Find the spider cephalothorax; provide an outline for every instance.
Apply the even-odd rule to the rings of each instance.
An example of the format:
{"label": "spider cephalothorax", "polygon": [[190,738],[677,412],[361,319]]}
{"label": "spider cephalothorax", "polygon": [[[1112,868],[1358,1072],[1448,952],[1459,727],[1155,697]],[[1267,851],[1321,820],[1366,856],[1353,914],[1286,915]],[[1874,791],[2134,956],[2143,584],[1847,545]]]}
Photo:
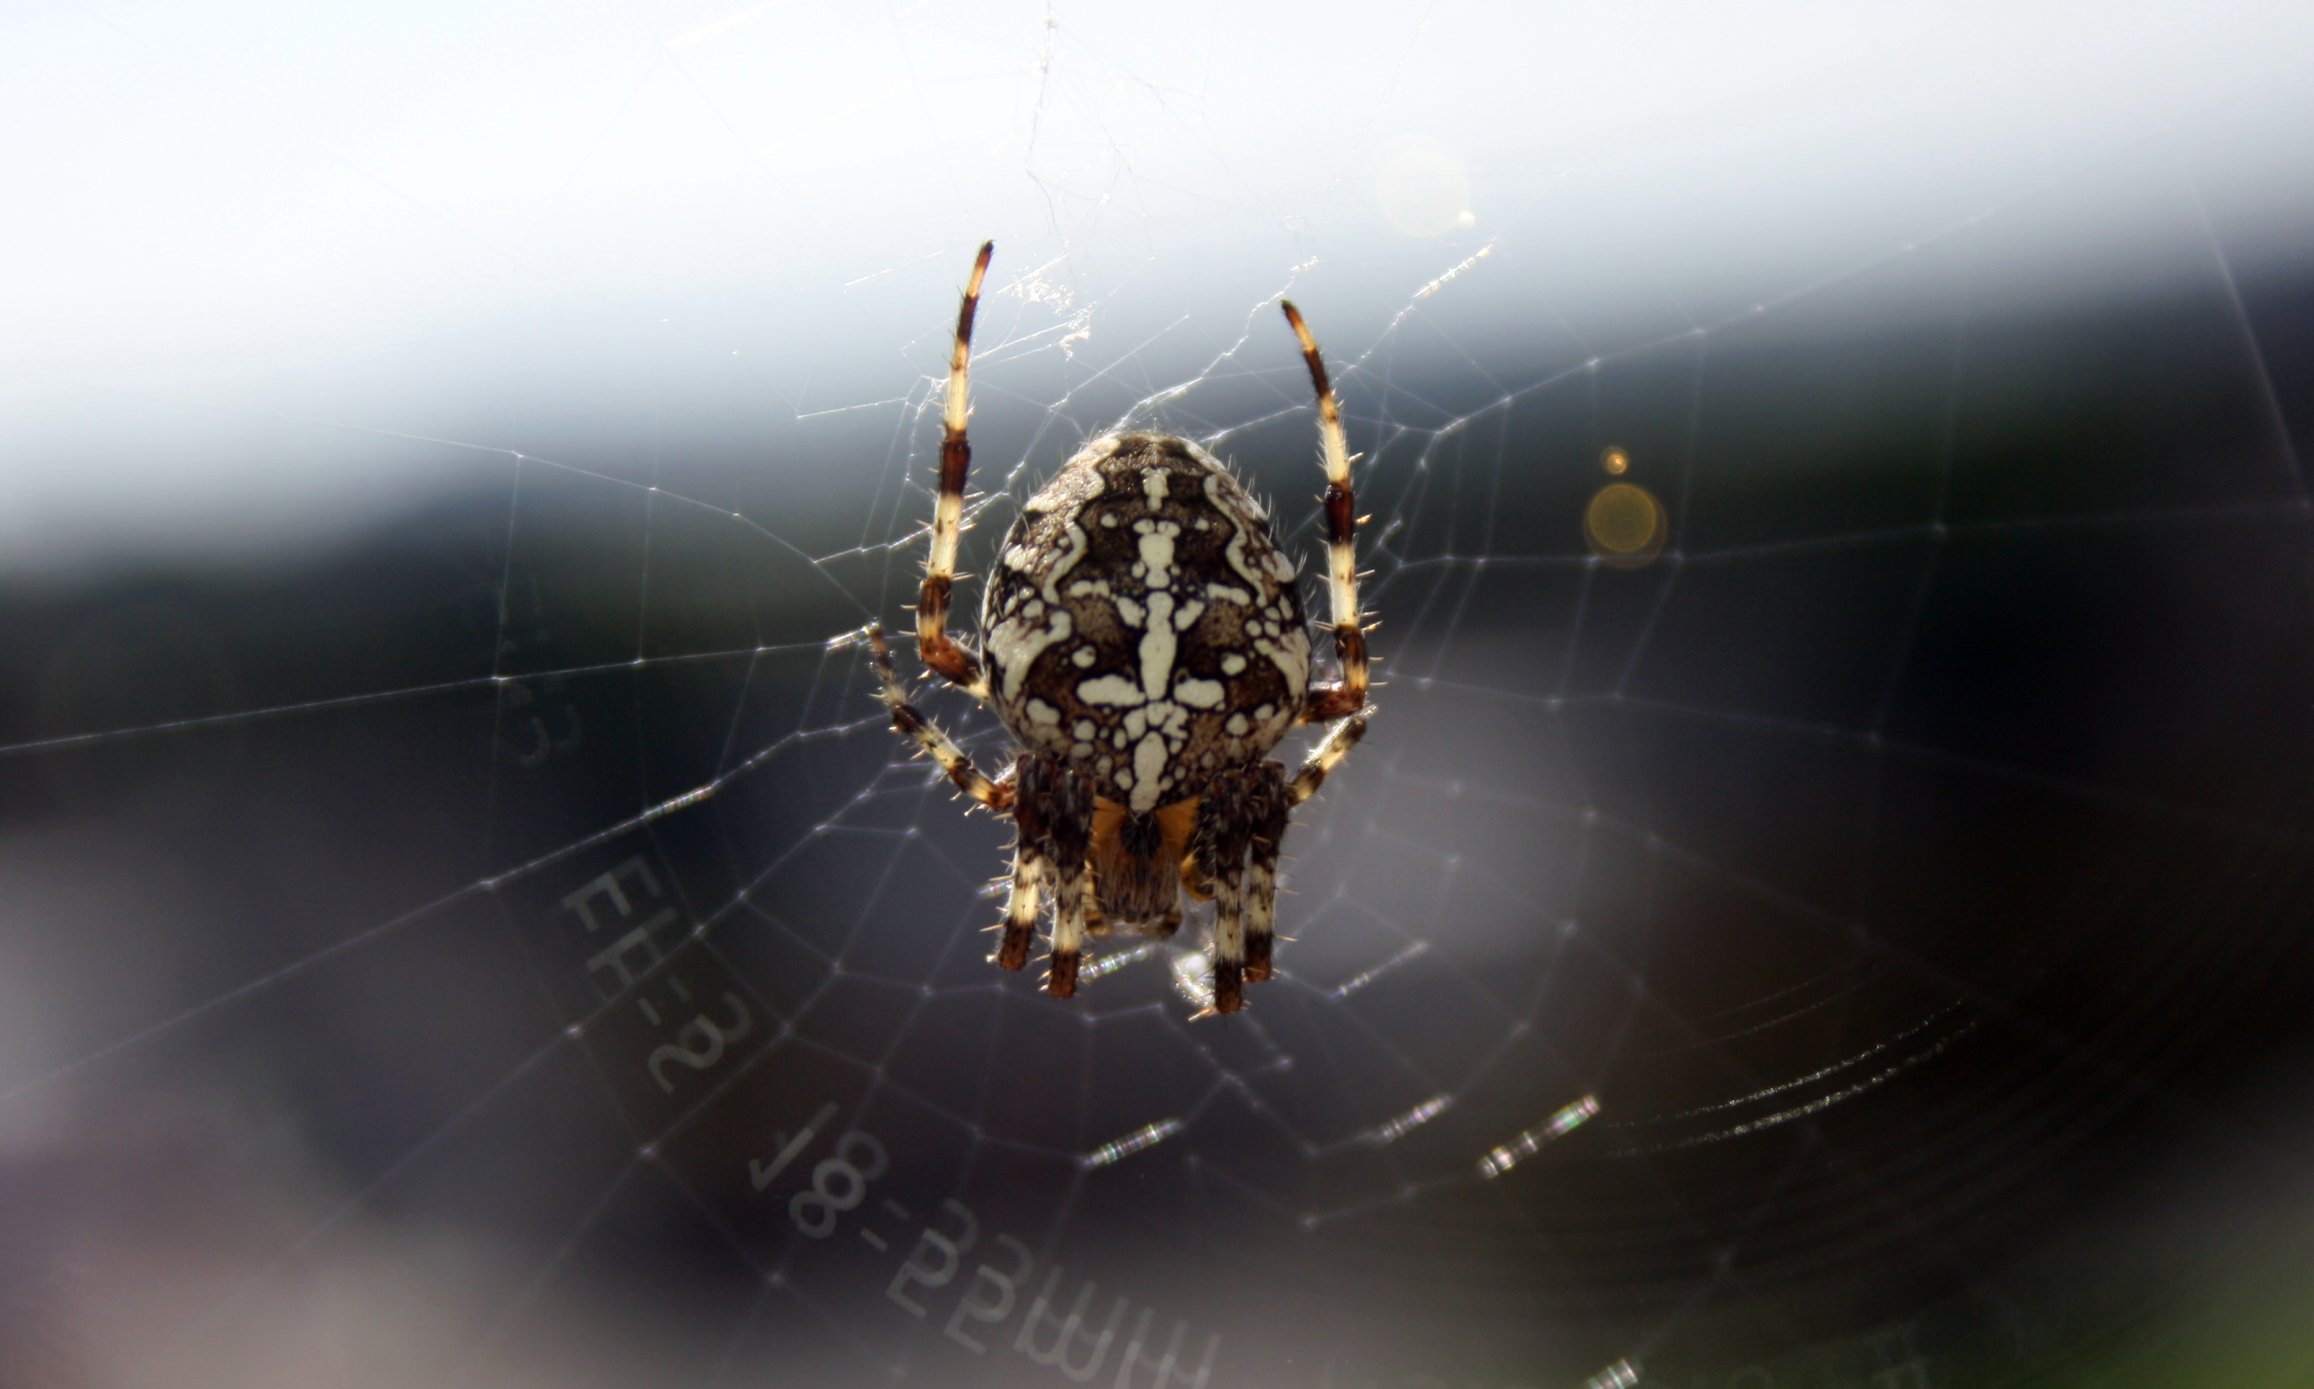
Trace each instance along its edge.
{"label": "spider cephalothorax", "polygon": [[[1086,937],[1119,928],[1169,936],[1180,924],[1183,894],[1215,900],[1213,1009],[1226,1013],[1242,1006],[1242,983],[1270,977],[1278,853],[1290,808],[1309,798],[1366,727],[1367,662],[1354,568],[1354,503],[1338,409],[1315,344],[1294,307],[1284,304],[1319,398],[1337,682],[1311,685],[1311,643],[1294,564],[1278,547],[1266,512],[1218,459],[1188,440],[1143,432],[1089,442],[1021,511],[986,587],[979,656],[946,634],[970,449],[965,431],[970,331],[992,247],[983,246],[964,297],[951,361],[938,499],[918,613],[919,653],[928,667],[990,704],[1023,749],[1012,768],[993,782],[906,699],[879,628],[867,630],[892,719],[974,799],[1013,818],[1019,831],[1010,903],[995,961],[1012,970],[1025,964],[1044,893],[1053,901],[1051,993],[1073,994]],[[1329,733],[1295,774],[1264,756],[1301,722],[1331,722]]]}

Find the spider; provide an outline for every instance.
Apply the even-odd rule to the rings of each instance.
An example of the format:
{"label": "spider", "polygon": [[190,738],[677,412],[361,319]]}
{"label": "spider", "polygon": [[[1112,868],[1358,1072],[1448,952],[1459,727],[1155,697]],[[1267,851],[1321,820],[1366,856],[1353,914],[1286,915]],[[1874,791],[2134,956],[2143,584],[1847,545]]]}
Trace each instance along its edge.
{"label": "spider", "polygon": [[[1310,799],[1367,728],[1369,671],[1354,555],[1355,505],[1340,412],[1317,346],[1295,306],[1281,303],[1313,382],[1319,416],[1337,680],[1312,684],[1311,640],[1294,562],[1281,551],[1267,513],[1224,463],[1189,439],[1136,431],[1091,440],[1023,508],[985,585],[978,654],[947,632],[970,455],[967,433],[970,336],[993,242],[980,248],[961,301],[947,380],[937,499],[916,618],[921,663],[993,710],[1021,748],[1011,767],[993,780],[908,699],[879,625],[864,630],[891,721],[973,801],[1012,818],[1017,830],[1009,902],[994,962],[1009,971],[1024,967],[1045,896],[1053,903],[1047,988],[1057,998],[1073,996],[1088,940],[1117,930],[1169,938],[1181,925],[1184,897],[1214,901],[1212,1012],[1237,1012],[1245,984],[1271,977],[1279,852],[1291,808]],[[1331,725],[1296,772],[1264,756],[1298,723]]]}

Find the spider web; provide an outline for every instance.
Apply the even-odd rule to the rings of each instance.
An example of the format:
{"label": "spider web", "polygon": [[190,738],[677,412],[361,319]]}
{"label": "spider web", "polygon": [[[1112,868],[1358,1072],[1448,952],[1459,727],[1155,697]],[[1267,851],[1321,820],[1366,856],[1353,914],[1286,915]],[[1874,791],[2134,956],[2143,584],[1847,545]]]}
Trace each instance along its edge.
{"label": "spider web", "polygon": [[[2253,1383],[2294,1363],[2254,1299],[2221,1316],[2182,1300],[2196,1280],[2303,1306],[2307,1269],[2258,1227],[2303,1205],[2303,921],[2312,889],[2306,333],[2305,168],[2250,153],[2289,75],[2281,42],[2227,99],[2132,113],[2106,141],[2043,111],[2030,158],[1886,189],[1856,217],[1688,233],[1761,194],[1685,181],[1686,205],[1586,217],[1637,188],[1442,98],[1478,16],[1427,16],[1378,65],[1362,34],[1212,32],[1188,75],[1066,10],[890,16],[887,34],[781,10],[661,7],[604,20],[571,101],[537,117],[577,151],[518,206],[475,201],[440,148],[277,129],[220,62],[252,35],[359,82],[332,34],[86,9],[53,51],[98,50],[257,126],[263,146],[359,175],[429,235],[399,275],[488,302],[491,316],[395,318],[303,365],[309,320],[250,317],[257,386],[31,303],[15,453],[44,494],[123,456],[185,463],[169,538],[106,549],[25,528],[12,589],[0,1110],[12,1234],[0,1294],[10,1372],[61,1383],[258,1382],[324,1371],[353,1382],[1731,1385],[1986,1383],[2192,1358]],[[1078,443],[1122,423],[1196,437],[1272,496],[1291,551],[1318,557],[1314,410],[1277,298],[1308,311],[1341,392],[1357,473],[1380,684],[1372,732],[1289,833],[1278,974],[1238,1017],[1200,1020],[1198,941],[1105,943],[1069,1004],[985,963],[1008,838],[892,736],[851,633],[873,617],[904,629],[920,568],[955,283],[988,233],[1000,243],[976,339],[969,571]],[[536,208],[605,213],[604,168],[677,162],[648,216],[563,239]],[[1305,43],[1363,93],[1355,108],[1252,84],[1256,54]],[[448,69],[452,129],[536,29],[511,11]],[[962,696],[927,686],[919,699],[991,771],[1008,743]],[[1350,177],[1295,105],[1336,115],[1382,170]],[[855,93],[775,139],[780,82]],[[1627,544],[1599,508],[1618,485],[1653,499]],[[1955,128],[1979,120],[1961,83],[1914,96]],[[1566,162],[1539,185],[1488,164],[1539,148]],[[1836,33],[1796,70],[1847,72]],[[274,98],[314,99],[261,61]]]}

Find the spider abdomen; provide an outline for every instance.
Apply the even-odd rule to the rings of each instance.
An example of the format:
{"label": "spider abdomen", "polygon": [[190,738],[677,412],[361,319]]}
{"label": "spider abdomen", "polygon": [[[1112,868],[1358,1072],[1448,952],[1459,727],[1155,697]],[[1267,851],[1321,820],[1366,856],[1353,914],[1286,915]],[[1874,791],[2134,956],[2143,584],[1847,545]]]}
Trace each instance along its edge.
{"label": "spider abdomen", "polygon": [[986,586],[981,626],[991,698],[1004,725],[1023,745],[1090,779],[1099,794],[1142,814],[1199,794],[1219,773],[1258,762],[1300,718],[1309,681],[1311,647],[1294,563],[1279,549],[1265,511],[1218,459],[1189,441],[1153,433],[1094,439],[1027,503],[1008,536]]}

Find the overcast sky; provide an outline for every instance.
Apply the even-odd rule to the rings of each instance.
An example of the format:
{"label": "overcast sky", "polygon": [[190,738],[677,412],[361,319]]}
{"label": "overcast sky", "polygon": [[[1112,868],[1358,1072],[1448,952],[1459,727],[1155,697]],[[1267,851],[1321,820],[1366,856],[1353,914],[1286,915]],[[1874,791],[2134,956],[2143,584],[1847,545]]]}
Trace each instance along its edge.
{"label": "overcast sky", "polygon": [[[0,341],[0,461],[20,499],[11,529],[22,546],[97,523],[133,526],[140,497],[234,506],[252,467],[239,450],[95,444],[116,399],[264,411],[422,433],[440,381],[401,374],[482,332],[524,323],[572,357],[660,330],[692,350],[756,351],[767,395],[798,411],[885,400],[912,382],[913,343],[979,238],[997,236],[1004,289],[1069,316],[1094,360],[1127,353],[1170,314],[1242,319],[1297,276],[1336,274],[1327,321],[1336,340],[1368,341],[1422,283],[1486,247],[1496,287],[1537,286],[1622,348],[1683,315],[1700,322],[2072,184],[2044,237],[2051,274],[2137,276],[2146,229],[2191,199],[2224,221],[2235,257],[2287,247],[2314,219],[2309,11],[2301,4],[1480,5],[1170,6],[1165,10],[1020,1],[890,8],[793,3],[161,4],[21,7],[0,32],[1,181],[16,211],[0,225],[7,323]],[[282,496],[306,482],[276,459],[259,479]],[[477,379],[554,364],[503,360],[462,370]],[[1531,314],[1498,292],[1504,334]]]}

